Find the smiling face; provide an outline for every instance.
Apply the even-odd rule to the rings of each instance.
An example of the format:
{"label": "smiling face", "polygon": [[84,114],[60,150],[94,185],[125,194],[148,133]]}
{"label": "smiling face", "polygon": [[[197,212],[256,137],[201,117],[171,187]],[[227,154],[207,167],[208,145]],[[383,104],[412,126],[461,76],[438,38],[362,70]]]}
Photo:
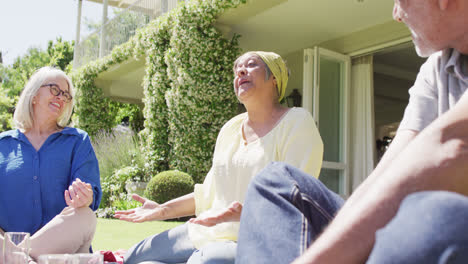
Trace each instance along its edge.
{"label": "smiling face", "polygon": [[240,57],[236,62],[234,69],[235,78],[234,81],[234,90],[236,95],[240,102],[244,104],[251,102],[258,103],[264,100],[274,101],[277,96],[276,88],[276,81],[272,75],[266,81],[266,65],[256,54],[247,53]]}
{"label": "smiling face", "polygon": [[64,111],[64,109],[68,103],[62,92],[56,96],[53,95],[50,90],[52,85],[57,87],[63,91],[69,92],[69,88],[68,84],[66,80],[60,77],[50,77],[45,80],[42,86],[38,91],[36,95],[33,99],[33,108],[35,114],[44,118],[57,122],[58,118],[61,116]]}

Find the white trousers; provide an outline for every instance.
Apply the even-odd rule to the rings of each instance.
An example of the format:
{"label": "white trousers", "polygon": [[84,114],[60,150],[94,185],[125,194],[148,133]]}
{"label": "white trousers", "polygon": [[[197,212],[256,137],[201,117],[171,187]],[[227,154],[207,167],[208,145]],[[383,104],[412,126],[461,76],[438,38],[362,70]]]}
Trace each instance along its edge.
{"label": "white trousers", "polygon": [[[35,261],[41,254],[59,254],[88,253],[95,232],[97,220],[95,214],[89,207],[85,207],[76,209],[71,207],[66,207],[56,216],[48,223],[34,234],[30,239],[30,255]],[[3,249],[4,231],[0,228],[0,264],[3,264]]]}

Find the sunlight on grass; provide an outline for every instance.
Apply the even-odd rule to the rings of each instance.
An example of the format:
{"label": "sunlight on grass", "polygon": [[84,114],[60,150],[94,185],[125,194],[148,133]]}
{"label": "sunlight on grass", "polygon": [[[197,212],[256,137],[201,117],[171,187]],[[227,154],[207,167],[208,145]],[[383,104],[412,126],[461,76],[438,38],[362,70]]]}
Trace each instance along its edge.
{"label": "sunlight on grass", "polygon": [[179,225],[184,222],[179,222],[157,221],[141,223],[131,223],[113,219],[108,219],[98,218],[96,231],[92,245],[94,251],[103,250],[109,250],[128,249],[132,246],[148,236],[159,233]]}

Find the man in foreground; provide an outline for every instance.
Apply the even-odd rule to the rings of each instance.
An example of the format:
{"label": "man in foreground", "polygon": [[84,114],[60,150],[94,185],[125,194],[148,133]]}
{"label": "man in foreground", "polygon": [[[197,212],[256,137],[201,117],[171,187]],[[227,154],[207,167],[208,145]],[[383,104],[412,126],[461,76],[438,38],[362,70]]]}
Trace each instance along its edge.
{"label": "man in foreground", "polygon": [[418,54],[423,57],[430,56],[419,72],[416,82],[410,90],[410,101],[394,141],[374,171],[342,206],[343,201],[315,179],[288,165],[276,163],[269,166],[253,180],[249,188],[242,212],[236,263],[288,263],[296,259],[293,264],[312,263],[466,263],[468,259],[468,134],[468,81],[468,38],[468,0],[395,0],[393,15],[395,20],[403,22],[410,28]]}

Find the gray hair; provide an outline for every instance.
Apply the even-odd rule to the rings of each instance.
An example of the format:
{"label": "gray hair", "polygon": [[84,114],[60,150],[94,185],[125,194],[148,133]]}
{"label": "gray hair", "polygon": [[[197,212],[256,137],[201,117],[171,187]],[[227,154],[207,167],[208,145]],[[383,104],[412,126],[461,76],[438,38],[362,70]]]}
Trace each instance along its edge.
{"label": "gray hair", "polygon": [[63,78],[67,83],[69,88],[69,92],[72,97],[71,101],[67,103],[61,115],[57,120],[57,127],[63,127],[67,126],[72,114],[74,103],[75,91],[71,80],[62,70],[51,67],[42,67],[33,74],[27,83],[22,92],[18,102],[13,116],[15,127],[24,132],[32,127],[34,122],[33,118],[34,112],[32,105],[33,98],[37,95],[38,91],[48,78],[55,77]]}

